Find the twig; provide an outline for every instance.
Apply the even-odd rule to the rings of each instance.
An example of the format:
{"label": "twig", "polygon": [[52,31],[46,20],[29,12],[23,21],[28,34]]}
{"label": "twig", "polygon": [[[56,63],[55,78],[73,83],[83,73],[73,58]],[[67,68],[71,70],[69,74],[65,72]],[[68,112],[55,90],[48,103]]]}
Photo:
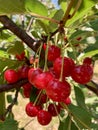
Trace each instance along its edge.
{"label": "twig", "polygon": [[11,84],[6,84],[0,85],[0,93],[6,91],[8,91],[15,88],[18,88],[27,83],[29,81],[27,79],[23,79],[15,83]]}
{"label": "twig", "polygon": [[30,13],[31,15],[36,17],[44,19],[52,22],[56,24],[59,24],[59,21],[48,17],[39,15],[34,13]]}
{"label": "twig", "polygon": [[40,45],[40,43],[38,42],[36,42],[36,40],[29,36],[26,32],[26,31],[17,26],[12,20],[5,15],[1,15],[0,17],[0,21],[4,26],[4,27],[8,29],[12,32],[24,42],[34,51],[36,52]]}
{"label": "twig", "polygon": [[20,86],[19,88],[16,88],[16,91],[15,96],[11,104],[8,106],[4,115],[4,117],[9,113],[11,112],[13,107],[17,102],[18,94],[20,90]]}

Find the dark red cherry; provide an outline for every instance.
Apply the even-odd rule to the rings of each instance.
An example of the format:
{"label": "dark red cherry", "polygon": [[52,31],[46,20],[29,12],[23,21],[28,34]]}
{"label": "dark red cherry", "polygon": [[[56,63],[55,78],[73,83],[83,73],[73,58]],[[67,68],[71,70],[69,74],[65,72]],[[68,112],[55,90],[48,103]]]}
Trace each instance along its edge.
{"label": "dark red cherry", "polygon": [[60,57],[60,48],[54,45],[50,45],[52,46],[49,46],[48,53],[48,60],[50,61],[54,61],[56,58]]}
{"label": "dark red cherry", "polygon": [[27,78],[28,76],[28,72],[30,68],[29,66],[25,65],[23,66],[18,69],[18,73],[20,73],[20,77],[23,78]]}
{"label": "dark red cherry", "polygon": [[49,82],[55,77],[49,72],[44,72],[40,74],[39,74],[34,77],[34,82],[33,82],[35,87],[39,89],[45,89],[48,83]]}
{"label": "dark red cherry", "polygon": [[51,114],[53,116],[57,116],[60,112],[60,107],[58,105],[51,103],[50,105],[49,103],[48,110]]}
{"label": "dark red cherry", "polygon": [[40,68],[34,69],[35,68],[30,68],[28,72],[28,79],[31,84],[35,85],[35,77],[43,72],[42,71]]}
{"label": "dark red cherry", "polygon": [[86,64],[91,65],[92,63],[92,58],[88,57],[87,57],[83,60],[83,64]]}
{"label": "dark red cherry", "polygon": [[37,115],[38,111],[39,111],[37,106],[36,106],[31,102],[29,102],[26,106],[25,110],[27,115],[31,117],[35,117]]}
{"label": "dark red cherry", "polygon": [[70,94],[71,90],[71,88],[68,82],[66,81],[62,82],[56,79],[54,79],[50,81],[47,86],[46,91],[47,96],[54,101],[61,102],[65,100]]}
{"label": "dark red cherry", "polygon": [[67,97],[64,101],[65,104],[67,105],[71,104],[71,100],[70,97]]}
{"label": "dark red cherry", "polygon": [[30,96],[31,91],[32,87],[33,86],[29,83],[25,83],[27,84],[23,85],[23,93],[26,98],[29,98]]}
{"label": "dark red cherry", "polygon": [[[64,57],[64,61],[63,72],[63,76],[70,76],[71,72],[74,67],[74,61],[70,58]],[[55,73],[59,76],[60,76],[62,64],[62,57],[57,58],[54,62],[53,68],[54,68]]]}
{"label": "dark red cherry", "polygon": [[52,115],[47,111],[43,110],[40,110],[37,115],[37,118],[38,122],[42,125],[48,125],[52,119]]}
{"label": "dark red cherry", "polygon": [[18,81],[18,74],[15,70],[11,69],[7,69],[4,73],[4,76],[5,80],[9,83],[14,83]]}
{"label": "dark red cherry", "polygon": [[78,83],[83,84],[84,84],[88,83],[91,79],[93,75],[93,69],[90,65],[86,64],[82,64],[84,65],[79,65],[75,66],[73,70],[72,71],[71,75],[72,79]]}

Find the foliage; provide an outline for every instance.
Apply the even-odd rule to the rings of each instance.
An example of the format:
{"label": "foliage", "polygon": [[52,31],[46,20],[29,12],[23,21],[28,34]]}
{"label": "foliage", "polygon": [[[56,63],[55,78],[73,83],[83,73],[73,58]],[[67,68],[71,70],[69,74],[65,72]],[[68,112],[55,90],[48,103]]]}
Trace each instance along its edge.
{"label": "foliage", "polygon": [[[72,58],[78,64],[82,64],[84,58],[88,57],[92,58],[94,66],[96,60],[98,60],[98,13],[98,0],[69,0],[71,1],[66,0],[58,0],[58,7],[56,8],[50,1],[32,0],[0,0],[0,15],[0,46],[0,88],[5,84],[9,85],[4,78],[4,71],[7,69],[14,69],[17,71],[22,65],[36,66],[36,61],[39,56],[40,60],[37,62],[41,68],[47,69],[47,65],[48,67],[52,66],[52,62],[47,63],[44,50],[42,46],[46,43],[57,45],[62,48],[62,55]],[[65,108],[61,111],[65,114],[64,115],[60,114],[61,118],[59,125],[58,130],[76,130],[80,129],[87,130],[85,129],[92,130],[97,130],[98,116],[98,111],[97,113],[98,105],[98,101],[96,96],[98,93],[92,94],[92,98],[89,98],[88,93],[89,90],[86,87],[87,84],[89,86],[90,83],[83,85],[73,82],[69,77],[68,81],[72,86],[72,91],[71,96],[72,103],[69,105],[60,104]],[[18,130],[18,122],[12,118],[8,117],[8,114],[12,111],[8,109],[7,116],[5,113],[5,99],[9,103],[13,104],[12,95],[8,96],[5,96],[6,90],[5,93],[0,93],[0,119],[5,121],[0,122],[0,130]],[[28,38],[27,35],[20,37],[21,33],[17,31],[13,35],[12,27],[7,28],[2,22],[1,17],[7,15],[10,20],[14,21],[15,24],[30,36],[35,42],[31,44],[32,48],[28,47],[27,43],[24,43],[25,39]],[[35,93],[32,94],[33,90],[31,90],[30,101],[36,101],[36,87],[34,90]],[[15,55],[21,55],[22,52],[26,53],[22,60],[17,59]],[[33,49],[35,43],[41,43],[37,49]],[[98,85],[93,84],[92,88],[98,90]],[[68,13],[68,4],[72,1],[74,1],[70,7]],[[30,63],[30,57],[33,56],[33,63],[35,64]],[[23,91],[22,93],[20,88],[20,92],[23,96]],[[29,44],[29,39],[26,40]],[[13,88],[13,92],[16,90]],[[45,50],[47,51],[48,46]],[[90,100],[92,101],[85,101]],[[16,34],[19,33],[19,35]],[[16,104],[16,102],[13,103]],[[48,2],[48,7],[47,5]],[[64,40],[65,37],[65,42]],[[42,49],[42,54],[41,52]],[[17,93],[16,96],[17,98]],[[94,96],[94,101],[93,99]]]}

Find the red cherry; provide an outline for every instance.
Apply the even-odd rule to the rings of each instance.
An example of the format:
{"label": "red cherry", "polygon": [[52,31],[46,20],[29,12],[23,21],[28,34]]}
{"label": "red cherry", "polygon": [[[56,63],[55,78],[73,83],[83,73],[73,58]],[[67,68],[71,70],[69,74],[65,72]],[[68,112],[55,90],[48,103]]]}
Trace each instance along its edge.
{"label": "red cherry", "polygon": [[[71,72],[74,67],[74,61],[70,58],[64,57],[64,61],[63,72],[63,76],[70,76]],[[59,76],[60,76],[62,64],[62,57],[57,58],[54,62],[54,65],[53,65],[55,73]]]}
{"label": "red cherry", "polygon": [[45,94],[41,94],[39,98],[39,103],[42,104],[47,102],[48,100],[47,95]]}
{"label": "red cherry", "polygon": [[4,72],[4,77],[6,81],[10,83],[14,83],[18,81],[18,75],[16,71],[12,69],[9,69]]}
{"label": "red cherry", "polygon": [[71,104],[71,100],[70,97],[67,97],[64,102],[67,106],[68,105]]}
{"label": "red cherry", "polygon": [[26,106],[25,110],[27,115],[31,117],[35,117],[37,115],[38,111],[39,111],[37,106],[33,105],[32,101],[31,103],[30,101]]}
{"label": "red cherry", "polygon": [[28,76],[28,72],[30,68],[29,66],[26,65],[22,66],[22,67],[18,69],[18,73],[20,73],[20,77],[23,78],[27,78]]}
{"label": "red cherry", "polygon": [[52,119],[52,115],[47,111],[43,110],[40,110],[37,115],[37,118],[38,122],[42,125],[48,125]]}
{"label": "red cherry", "polygon": [[52,46],[49,46],[48,53],[48,60],[50,61],[54,61],[56,58],[60,57],[60,48],[54,45],[50,45]]}
{"label": "red cherry", "polygon": [[65,100],[70,94],[71,90],[71,88],[68,82],[66,81],[62,82],[56,79],[54,79],[50,81],[47,86],[46,91],[47,96],[54,101],[61,102]]}
{"label": "red cherry", "polygon": [[45,51],[46,50],[47,44],[45,42],[42,47]]}
{"label": "red cherry", "polygon": [[83,84],[84,84],[88,83],[91,79],[93,75],[93,70],[91,66],[87,64],[85,64],[81,65],[75,66],[73,70],[72,71],[71,75],[72,79],[78,83]]}
{"label": "red cherry", "polygon": [[60,112],[60,107],[59,106],[52,103],[50,105],[49,103],[48,110],[51,114],[53,116],[57,116]]}
{"label": "red cherry", "polygon": [[34,69],[35,68],[31,68],[30,70],[29,68],[28,75],[28,79],[30,83],[34,85],[35,83],[35,77],[43,72],[42,71],[40,68]]}
{"label": "red cherry", "polygon": [[91,65],[92,63],[92,58],[88,57],[87,57],[83,60],[83,64],[86,64]]}
{"label": "red cherry", "polygon": [[19,60],[23,60],[25,57],[25,52],[20,53],[22,54],[16,54],[16,58]]}
{"label": "red cherry", "polygon": [[26,98],[29,98],[30,96],[31,91],[32,87],[32,85],[30,83],[26,83],[28,84],[23,85],[23,93]]}
{"label": "red cherry", "polygon": [[45,89],[48,83],[49,82],[53,79],[53,75],[49,72],[44,72],[40,74],[39,74],[34,77],[34,79],[33,83],[36,88],[41,89]]}

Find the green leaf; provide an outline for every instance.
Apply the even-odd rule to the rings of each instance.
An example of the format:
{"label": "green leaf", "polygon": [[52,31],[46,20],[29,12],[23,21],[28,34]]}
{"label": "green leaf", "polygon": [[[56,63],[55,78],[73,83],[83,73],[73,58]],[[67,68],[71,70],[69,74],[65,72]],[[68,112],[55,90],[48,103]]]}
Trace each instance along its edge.
{"label": "green leaf", "polygon": [[[4,115],[5,111],[5,93],[3,92],[4,93],[0,93],[0,114],[1,116]],[[1,127],[0,129],[1,130]]]}
{"label": "green leaf", "polygon": [[18,122],[16,120],[10,119],[6,119],[2,124],[0,121],[0,130],[18,130]]}
{"label": "green leaf", "polygon": [[2,73],[3,72],[5,68],[14,68],[14,69],[23,64],[25,62],[21,61],[13,60],[5,58],[0,58],[0,73]]}
{"label": "green leaf", "polygon": [[86,108],[85,102],[85,98],[83,92],[81,88],[74,86],[75,96],[78,107],[79,105],[82,109],[82,107],[85,108]]}
{"label": "green leaf", "polygon": [[69,116],[66,116],[68,117],[62,120],[64,121],[60,121],[59,127],[58,130],[78,130],[78,129],[75,123],[71,120]]}
{"label": "green leaf", "polygon": [[83,18],[84,15],[88,13],[91,8],[98,2],[98,0],[83,0],[81,5],[79,9],[75,15],[74,17],[69,20],[68,20],[67,24],[68,26],[74,23],[75,21],[80,19]]}
{"label": "green leaf", "polygon": [[78,106],[76,106],[72,104],[70,105],[69,106],[70,112],[72,113],[74,121],[76,122],[80,129],[90,129],[91,121],[91,116],[89,112],[85,109]]}
{"label": "green leaf", "polygon": [[24,46],[21,41],[15,41],[14,44],[14,46],[10,47],[7,52],[10,54],[14,54],[12,55],[18,54],[22,54],[20,53],[24,52]]}
{"label": "green leaf", "polygon": [[35,13],[40,15],[47,16],[48,12],[48,11],[45,5],[43,5],[40,1],[36,0],[25,0],[25,7],[27,11],[28,12]]}
{"label": "green leaf", "polygon": [[24,4],[24,0],[0,0],[0,15],[9,14],[18,14],[21,13],[19,14],[25,13],[26,9],[25,11]]}
{"label": "green leaf", "polygon": [[11,94],[10,94],[8,95],[7,96],[7,101],[8,103],[12,103],[13,99]]}
{"label": "green leaf", "polygon": [[79,59],[82,60],[86,57],[91,57],[97,54],[98,54],[98,50],[94,50],[84,53],[84,55]]}

